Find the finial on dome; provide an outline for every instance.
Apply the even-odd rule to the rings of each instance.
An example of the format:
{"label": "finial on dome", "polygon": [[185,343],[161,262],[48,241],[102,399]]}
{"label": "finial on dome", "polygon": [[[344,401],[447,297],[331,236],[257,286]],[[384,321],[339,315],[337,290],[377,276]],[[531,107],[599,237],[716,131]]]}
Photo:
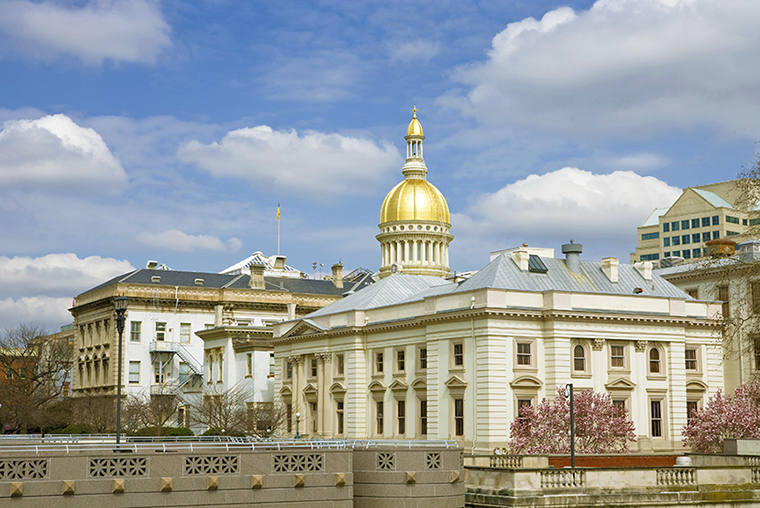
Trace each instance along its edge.
{"label": "finial on dome", "polygon": [[413,108],[413,118],[417,118],[416,116],[416,112],[418,111],[416,107],[416,104]]}

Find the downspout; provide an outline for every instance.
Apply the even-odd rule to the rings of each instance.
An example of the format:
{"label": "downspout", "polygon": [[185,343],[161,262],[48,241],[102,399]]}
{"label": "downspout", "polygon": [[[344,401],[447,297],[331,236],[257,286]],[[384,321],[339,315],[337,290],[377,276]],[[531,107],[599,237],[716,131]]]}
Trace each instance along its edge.
{"label": "downspout", "polygon": [[[477,345],[475,344],[474,325],[474,312],[471,318],[471,335],[473,346],[475,350],[473,356],[475,360],[475,366],[473,380],[473,391],[475,395],[474,398],[475,418],[473,419],[474,427],[473,441],[472,443],[471,454],[474,456],[477,439],[477,412],[478,414],[477,405],[477,350]],[[473,302],[471,308],[474,308],[474,302]]]}

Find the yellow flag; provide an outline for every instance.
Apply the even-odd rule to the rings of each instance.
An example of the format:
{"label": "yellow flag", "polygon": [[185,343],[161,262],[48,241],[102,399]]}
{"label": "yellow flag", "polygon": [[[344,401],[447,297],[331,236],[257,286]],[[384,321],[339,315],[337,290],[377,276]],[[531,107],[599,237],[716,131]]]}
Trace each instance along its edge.
{"label": "yellow flag", "polygon": [[279,221],[280,219],[280,205],[278,204],[277,212],[276,216],[276,220]]}

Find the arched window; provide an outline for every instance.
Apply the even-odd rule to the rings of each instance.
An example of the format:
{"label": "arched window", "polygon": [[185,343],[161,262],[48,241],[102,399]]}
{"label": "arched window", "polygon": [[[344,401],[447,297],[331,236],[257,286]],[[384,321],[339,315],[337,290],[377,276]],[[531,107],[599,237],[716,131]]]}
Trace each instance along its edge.
{"label": "arched window", "polygon": [[586,371],[586,354],[584,347],[581,345],[576,345],[573,349],[573,367],[575,371]]}
{"label": "arched window", "polygon": [[660,374],[660,351],[656,348],[651,348],[649,355],[649,361],[650,373],[655,374]]}

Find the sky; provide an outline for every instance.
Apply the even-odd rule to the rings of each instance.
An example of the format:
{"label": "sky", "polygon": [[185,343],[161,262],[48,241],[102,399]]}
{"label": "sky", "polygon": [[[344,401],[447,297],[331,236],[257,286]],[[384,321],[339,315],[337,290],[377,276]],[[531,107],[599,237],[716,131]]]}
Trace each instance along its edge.
{"label": "sky", "polygon": [[450,265],[456,271],[478,270],[488,262],[490,252],[523,244],[559,249],[571,240],[584,245],[584,260],[615,256],[625,263],[636,244],[636,229],[656,207],[669,206],[685,187],[730,180],[755,161],[756,142],[760,139],[760,38],[760,3],[755,0],[604,0],[405,1],[61,0],[2,0],[0,10],[0,329],[34,322],[54,331],[69,322],[72,298],[99,283],[155,260],[177,270],[218,272],[257,251],[277,254],[276,208],[280,205],[281,251],[288,264],[316,277],[340,260],[346,270],[379,268],[378,219],[383,197],[402,177],[404,136],[414,105],[424,129],[428,179],[446,196],[451,212]]}

